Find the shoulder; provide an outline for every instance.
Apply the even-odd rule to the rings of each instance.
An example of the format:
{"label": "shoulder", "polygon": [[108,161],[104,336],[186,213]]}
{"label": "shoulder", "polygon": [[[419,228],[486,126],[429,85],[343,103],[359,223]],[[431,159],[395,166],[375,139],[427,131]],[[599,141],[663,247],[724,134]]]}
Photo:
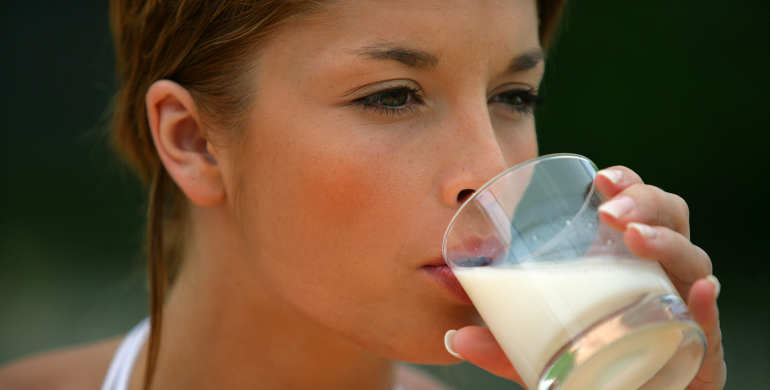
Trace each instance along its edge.
{"label": "shoulder", "polygon": [[96,343],[43,354],[18,361],[0,367],[0,389],[7,390],[35,390],[39,389],[54,390],[67,390],[71,389],[94,390],[100,389],[113,355],[121,341],[121,337]]}
{"label": "shoulder", "polygon": [[452,390],[449,386],[441,382],[427,373],[416,368],[403,364],[398,364],[396,370],[396,376],[398,383],[403,385],[404,390]]}

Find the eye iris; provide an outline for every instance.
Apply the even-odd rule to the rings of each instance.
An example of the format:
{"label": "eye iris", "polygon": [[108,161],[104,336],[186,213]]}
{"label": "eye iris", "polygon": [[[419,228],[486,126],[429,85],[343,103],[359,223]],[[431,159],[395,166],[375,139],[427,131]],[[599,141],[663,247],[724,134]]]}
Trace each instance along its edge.
{"label": "eye iris", "polygon": [[523,104],[523,100],[521,96],[517,95],[509,95],[508,98],[508,104],[515,105],[521,105]]}
{"label": "eye iris", "polygon": [[409,97],[409,91],[401,89],[403,90],[396,90],[388,91],[384,92],[380,101],[381,104],[387,106],[399,106],[403,105],[408,101]]}

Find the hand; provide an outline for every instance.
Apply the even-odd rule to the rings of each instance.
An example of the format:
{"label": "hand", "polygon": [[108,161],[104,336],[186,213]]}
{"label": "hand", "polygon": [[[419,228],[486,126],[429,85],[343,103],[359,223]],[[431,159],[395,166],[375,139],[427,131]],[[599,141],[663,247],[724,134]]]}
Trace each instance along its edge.
{"label": "hand", "polygon": [[[607,225],[624,232],[625,241],[630,250],[641,258],[659,261],[668,274],[672,282],[688,305],[695,320],[704,329],[708,344],[706,356],[703,365],[687,390],[708,390],[723,389],[726,378],[726,368],[724,360],[716,299],[718,292],[718,284],[711,274],[711,261],[704,251],[690,242],[689,213],[687,205],[679,196],[665,192],[656,187],[644,184],[639,176],[628,168],[616,166],[600,171],[596,179],[597,189],[610,199],[600,207],[600,217]],[[494,374],[514,381],[524,386],[519,376],[488,329],[470,325],[458,330],[451,341],[452,348],[466,360]]]}
{"label": "hand", "polygon": [[695,320],[704,330],[708,343],[706,356],[703,365],[687,389],[694,390],[706,390],[723,389],[726,379],[726,368],[724,360],[716,299],[718,292],[718,282],[711,276],[712,268],[709,256],[701,249],[690,242],[689,213],[687,204],[679,196],[665,192],[656,187],[644,184],[639,176],[628,168],[616,166],[601,171],[596,180],[597,189],[611,199],[600,207],[600,216],[603,222],[623,232],[626,244],[638,257],[659,261],[682,297],[686,301]]}

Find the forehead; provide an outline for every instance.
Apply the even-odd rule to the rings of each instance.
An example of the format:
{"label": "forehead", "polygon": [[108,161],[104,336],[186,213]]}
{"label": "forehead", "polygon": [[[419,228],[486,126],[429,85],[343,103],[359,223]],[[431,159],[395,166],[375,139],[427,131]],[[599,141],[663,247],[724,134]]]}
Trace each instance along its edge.
{"label": "forehead", "polygon": [[323,6],[322,11],[288,25],[276,35],[264,54],[263,58],[283,57],[282,69],[305,68],[308,59],[312,59],[313,67],[321,67],[325,64],[343,61],[355,61],[368,49],[379,46],[394,46],[423,51],[437,57],[439,66],[458,66],[458,62],[489,66],[497,60],[503,69],[512,56],[539,47],[537,11],[535,0],[509,0],[495,1],[478,0],[462,1],[440,0],[358,0],[354,1],[335,1]]}

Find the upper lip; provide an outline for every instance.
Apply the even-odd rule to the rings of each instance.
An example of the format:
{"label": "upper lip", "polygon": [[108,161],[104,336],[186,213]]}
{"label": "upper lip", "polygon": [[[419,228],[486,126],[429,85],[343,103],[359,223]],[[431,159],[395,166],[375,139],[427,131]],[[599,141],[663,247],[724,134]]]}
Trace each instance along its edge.
{"label": "upper lip", "polygon": [[447,265],[445,261],[443,256],[439,256],[432,259],[427,263],[422,266],[443,266]]}
{"label": "upper lip", "polygon": [[[494,255],[499,253],[500,249],[500,244],[498,240],[490,238],[486,239],[478,238],[469,239],[460,244],[448,249],[447,252],[451,254],[451,258],[485,256],[492,258],[496,257]],[[447,264],[442,253],[429,261],[423,264],[423,266],[446,266]]]}
{"label": "upper lip", "polygon": [[[485,257],[491,259],[493,259],[500,255],[504,248],[500,241],[495,237],[491,237],[483,238],[480,237],[476,238],[469,238],[460,243],[456,243],[447,249],[446,251],[450,259],[456,259],[466,257]],[[443,255],[441,259],[444,263]]]}

